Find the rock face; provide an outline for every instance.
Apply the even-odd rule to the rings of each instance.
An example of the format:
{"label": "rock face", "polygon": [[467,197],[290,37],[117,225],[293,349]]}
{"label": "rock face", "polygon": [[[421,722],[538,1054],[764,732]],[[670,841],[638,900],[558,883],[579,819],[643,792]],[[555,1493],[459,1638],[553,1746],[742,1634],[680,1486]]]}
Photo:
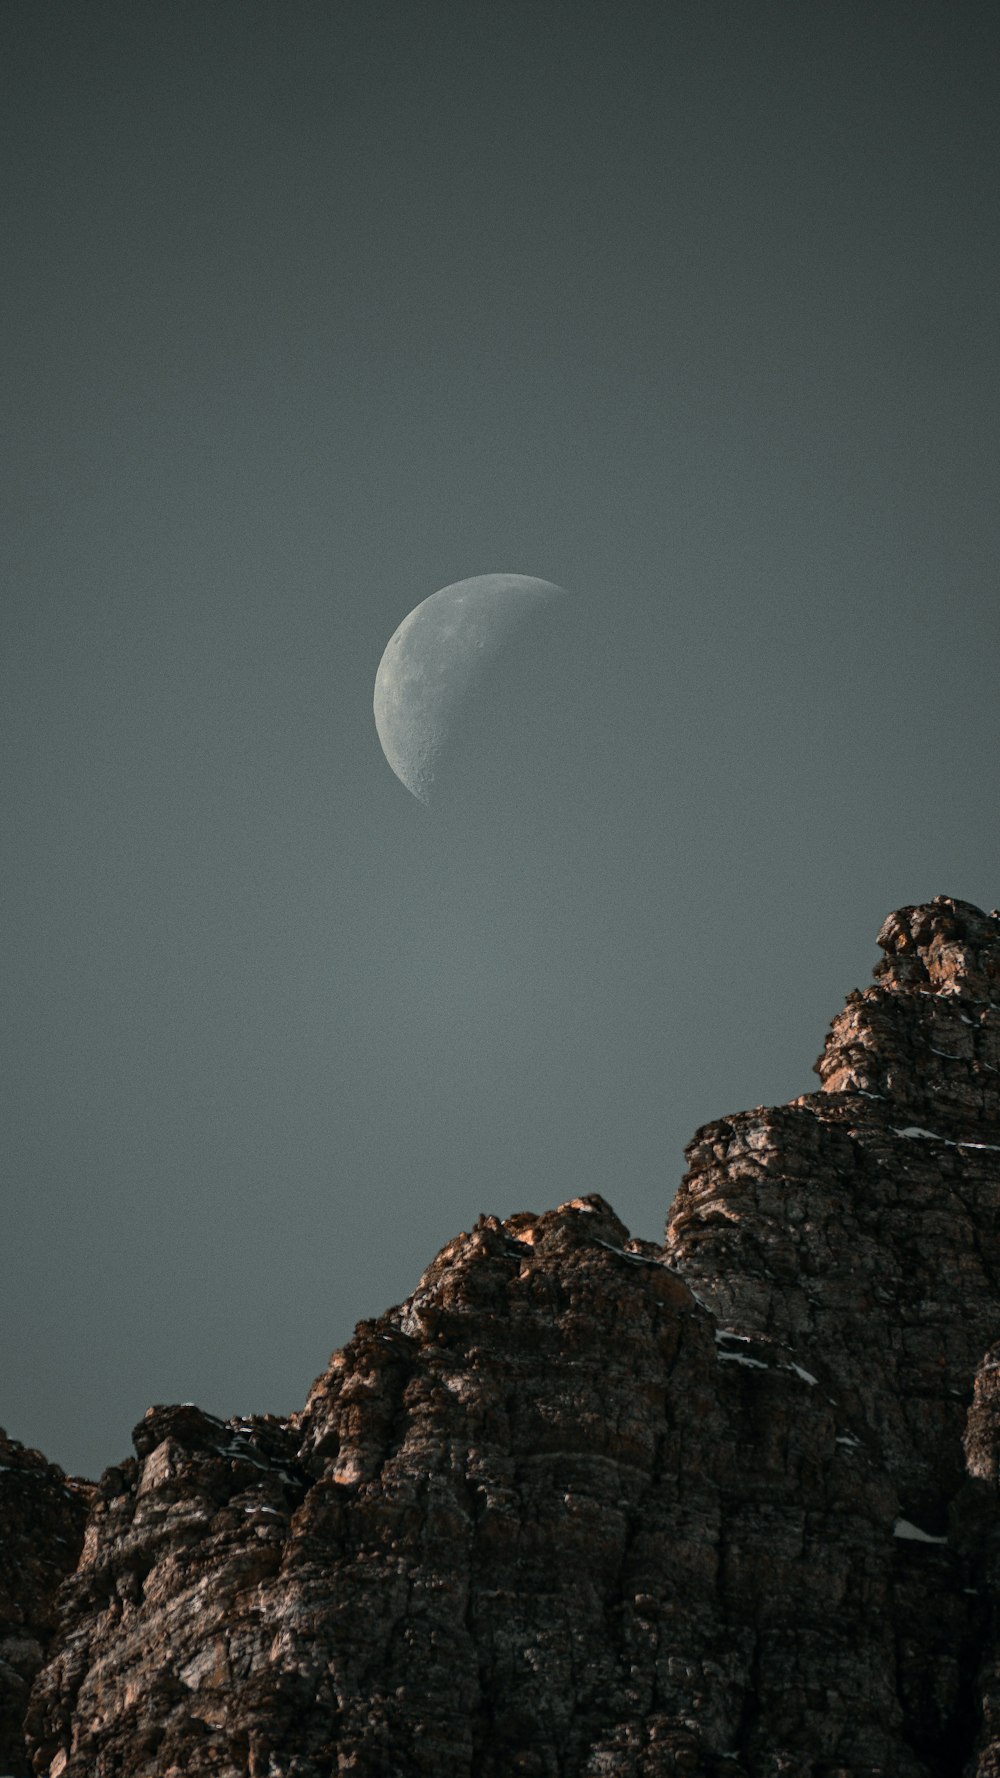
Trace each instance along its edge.
{"label": "rock face", "polygon": [[0,1771],[12,1778],[23,1778],[32,1771],[26,1755],[22,1725],[31,1685],[49,1648],[55,1623],[55,1595],[61,1581],[75,1566],[80,1553],[91,1485],[66,1477],[61,1469],[47,1463],[41,1453],[9,1438],[0,1427]]}
{"label": "rock face", "polygon": [[850,996],[817,1066],[823,1088],[788,1105],[729,1117],[698,1132],[662,1248],[633,1240],[601,1197],[580,1198],[542,1216],[486,1217],[443,1249],[407,1303],[360,1327],[316,1383],[301,1415],[220,1422],[192,1407],[152,1409],[134,1433],[136,1456],[105,1472],[92,1500],[81,1558],[57,1595],[58,1633],[34,1685],[27,1721],[28,1770],[54,1778],[515,1778],[960,1778],[1000,1778],[1000,1649],[993,1626],[1000,1570],[1000,918],[945,897],[889,917],[875,986]]}

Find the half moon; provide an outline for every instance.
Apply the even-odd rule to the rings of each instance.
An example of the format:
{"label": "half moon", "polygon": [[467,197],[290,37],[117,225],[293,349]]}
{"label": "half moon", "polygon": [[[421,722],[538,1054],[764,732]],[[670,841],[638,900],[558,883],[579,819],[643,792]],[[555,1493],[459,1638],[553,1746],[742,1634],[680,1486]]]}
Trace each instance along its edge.
{"label": "half moon", "polygon": [[525,630],[566,593],[549,581],[513,574],[488,574],[456,582],[431,595],[408,614],[390,639],[377,670],[374,693],[375,726],[388,763],[401,782],[418,800],[429,804],[456,719],[488,675],[493,661]]}

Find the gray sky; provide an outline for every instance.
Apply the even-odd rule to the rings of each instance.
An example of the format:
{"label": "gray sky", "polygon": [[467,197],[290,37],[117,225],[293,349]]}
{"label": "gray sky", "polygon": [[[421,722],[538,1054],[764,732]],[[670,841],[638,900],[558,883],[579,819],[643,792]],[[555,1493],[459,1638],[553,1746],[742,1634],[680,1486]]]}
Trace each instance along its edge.
{"label": "gray sky", "polygon": [[[602,1190],[637,1233],[658,1239],[694,1128],[711,1116],[808,1091],[828,1020],[875,962],[874,932],[890,907],[945,892],[994,906],[997,871],[998,13],[989,3],[572,0],[6,2],[0,13],[4,236],[3,822],[4,1350],[0,1421],[68,1467],[94,1473],[126,1452],[130,1426],[153,1400],[195,1399],[216,1413],[292,1409],[356,1320],[402,1297],[441,1243],[476,1219]],[[449,581],[496,570],[545,577],[571,589],[571,618],[486,715],[480,765],[443,808],[423,809],[388,771],[370,717],[375,666],[409,608]]]}

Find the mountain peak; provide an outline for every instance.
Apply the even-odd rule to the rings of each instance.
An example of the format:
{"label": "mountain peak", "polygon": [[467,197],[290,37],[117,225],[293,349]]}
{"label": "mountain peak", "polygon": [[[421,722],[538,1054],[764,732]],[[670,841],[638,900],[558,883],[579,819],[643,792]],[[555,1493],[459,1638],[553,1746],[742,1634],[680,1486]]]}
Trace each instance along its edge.
{"label": "mountain peak", "polygon": [[883,1097],[916,1117],[931,1115],[968,1125],[969,1134],[1000,1119],[1000,913],[986,914],[969,903],[940,895],[929,903],[905,907],[888,915],[876,941],[886,954],[874,970],[876,985],[851,995],[843,1012],[835,1019],[816,1069],[826,1093],[859,1092]]}

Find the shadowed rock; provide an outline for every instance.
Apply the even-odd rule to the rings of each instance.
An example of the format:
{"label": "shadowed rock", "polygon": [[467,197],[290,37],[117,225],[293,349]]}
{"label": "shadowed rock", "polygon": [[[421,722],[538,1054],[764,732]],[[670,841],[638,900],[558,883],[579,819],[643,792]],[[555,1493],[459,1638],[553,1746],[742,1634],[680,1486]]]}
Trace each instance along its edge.
{"label": "shadowed rock", "polygon": [[0,1771],[12,1778],[25,1778],[31,1769],[26,1753],[22,1725],[31,1685],[49,1649],[56,1620],[56,1594],[61,1582],[76,1565],[82,1545],[87,1507],[94,1485],[66,1476],[58,1466],[47,1463],[41,1453],[10,1439],[0,1427]]}

